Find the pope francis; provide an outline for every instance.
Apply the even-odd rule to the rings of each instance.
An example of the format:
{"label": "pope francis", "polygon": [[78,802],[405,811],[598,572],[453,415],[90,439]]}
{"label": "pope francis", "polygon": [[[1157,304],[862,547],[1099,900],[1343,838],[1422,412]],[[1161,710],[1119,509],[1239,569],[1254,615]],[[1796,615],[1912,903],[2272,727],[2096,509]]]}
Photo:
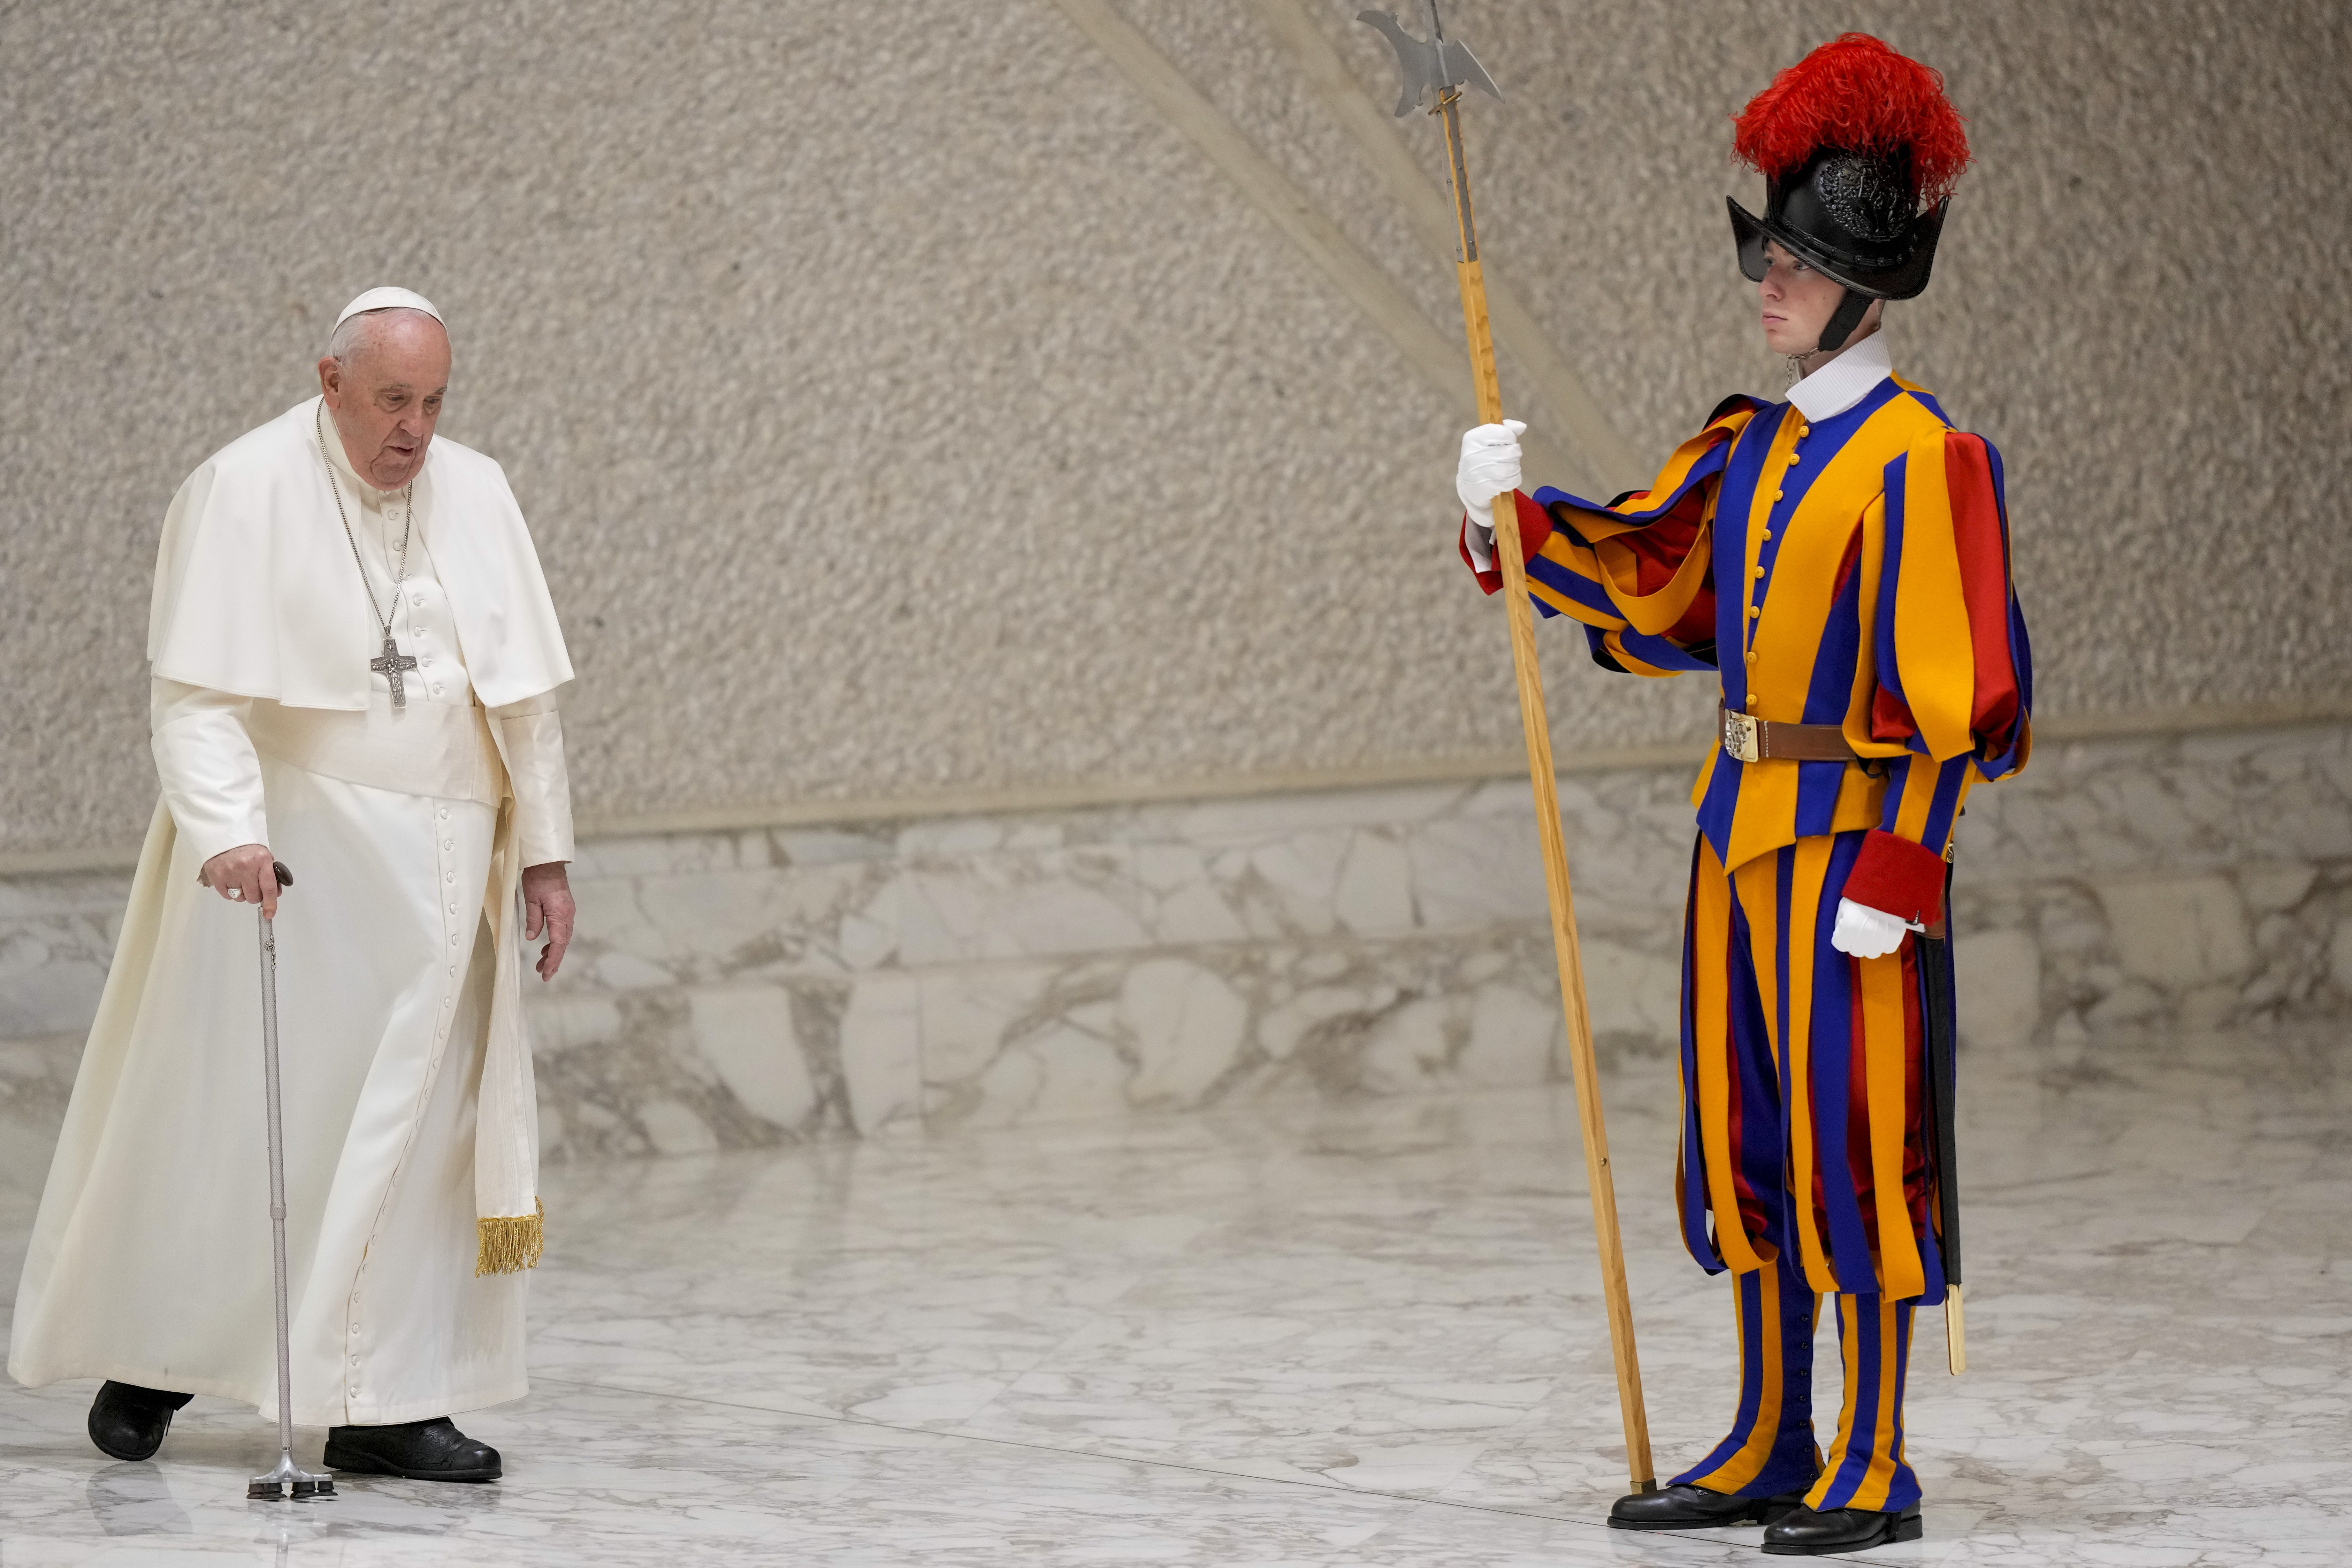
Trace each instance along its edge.
{"label": "pope francis", "polygon": [[540,1251],[535,1100],[520,1003],[527,941],[544,942],[533,967],[551,978],[572,932],[570,807],[556,693],[573,675],[526,524],[497,462],[435,434],[452,361],[436,308],[404,289],[374,289],[343,311],[318,368],[321,393],[215,453],[182,485],[164,518],[149,629],[152,751],[163,787],[24,1267],[8,1368],[25,1384],[100,1376],[89,1433],[114,1458],[147,1459],[192,1394],[277,1403],[254,904],[278,914],[274,857],[296,872],[278,921],[296,1421],[330,1426],[324,1458],[334,1468],[452,1481],[496,1479],[499,1454],[457,1431],[449,1416],[523,1395],[525,1279]]}

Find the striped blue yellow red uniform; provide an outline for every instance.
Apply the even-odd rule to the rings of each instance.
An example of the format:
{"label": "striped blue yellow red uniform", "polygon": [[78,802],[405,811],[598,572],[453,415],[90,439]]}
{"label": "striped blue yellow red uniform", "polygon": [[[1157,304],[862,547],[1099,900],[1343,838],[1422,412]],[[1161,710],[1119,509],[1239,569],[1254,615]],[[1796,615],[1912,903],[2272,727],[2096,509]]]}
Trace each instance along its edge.
{"label": "striped blue yellow red uniform", "polygon": [[[1952,828],[1972,783],[2021,769],[2030,752],[2031,651],[2012,586],[2000,458],[1987,441],[1955,430],[1927,391],[1889,376],[1843,413],[1812,421],[1791,405],[1728,399],[1647,488],[1603,505],[1549,489],[1516,498],[1531,595],[1540,614],[1581,621],[1597,663],[1648,677],[1718,671],[1725,710],[1775,722],[1838,727],[1859,761],[1743,760],[1716,746],[1693,792],[1698,822],[1685,923],[1681,1053],[1684,1117],[1676,1189],[1686,1246],[1705,1268],[1735,1275],[1744,1384],[1732,1433],[1679,1480],[1750,1497],[1806,1489],[1811,1507],[1902,1510],[1919,1497],[1902,1447],[1902,1395],[1913,1309],[1943,1300],[1928,1131],[1922,1124],[1924,962],[1948,963],[1942,943],[1857,961],[1830,945],[1839,900],[1847,897],[1938,930]],[[1818,1298],[1835,1294],[1846,1374],[1838,1432],[1826,1463],[1815,1449],[1808,1386]]]}

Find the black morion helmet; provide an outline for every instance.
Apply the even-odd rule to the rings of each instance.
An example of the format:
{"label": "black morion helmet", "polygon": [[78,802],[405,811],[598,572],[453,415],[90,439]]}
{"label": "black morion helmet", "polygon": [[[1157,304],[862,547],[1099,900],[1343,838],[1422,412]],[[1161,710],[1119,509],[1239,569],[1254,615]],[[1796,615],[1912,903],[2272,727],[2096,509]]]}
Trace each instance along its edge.
{"label": "black morion helmet", "polygon": [[1943,94],[1940,76],[1866,35],[1848,33],[1784,71],[1738,116],[1737,156],[1767,176],[1767,208],[1760,218],[1733,200],[1727,202],[1742,272],[1753,281],[1764,279],[1768,239],[1843,285],[1847,292],[1819,341],[1823,351],[1841,349],[1874,299],[1912,299],[1927,288],[1949,203],[1949,189],[1969,161],[1964,124]]}

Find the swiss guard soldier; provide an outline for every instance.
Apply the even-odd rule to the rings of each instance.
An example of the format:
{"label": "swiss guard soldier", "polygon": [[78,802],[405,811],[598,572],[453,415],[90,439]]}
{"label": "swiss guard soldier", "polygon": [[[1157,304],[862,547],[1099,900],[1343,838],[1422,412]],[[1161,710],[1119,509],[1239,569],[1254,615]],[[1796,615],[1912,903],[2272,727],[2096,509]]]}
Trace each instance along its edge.
{"label": "swiss guard soldier", "polygon": [[[1729,205],[1740,270],[1757,285],[1764,339],[1800,375],[1783,403],[1730,396],[1648,488],[1603,504],[1549,489],[1521,495],[1517,424],[1480,426],[1465,435],[1456,487],[1472,520],[1513,492],[1537,609],[1583,622],[1596,663],[1649,677],[1710,671],[1721,678],[1720,741],[1693,794],[1699,821],[1687,901],[1680,1049],[1683,1122],[1676,1188],[1685,1245],[1706,1270],[1733,1275],[1742,1374],[1733,1426],[1718,1446],[1660,1490],[1619,1500],[1611,1524],[1639,1531],[1764,1523],[1767,1552],[1809,1555],[1919,1538],[1921,1489],[1904,1452],[1903,1394],[1915,1309],[1946,1300],[1926,1037],[1952,1037],[1948,959],[1941,938],[1953,825],[1972,783],[2017,772],[2029,754],[2030,656],[2011,574],[2000,459],[1986,440],[1955,430],[1932,394],[1894,374],[1881,327],[1885,303],[1923,291],[1968,142],[1937,73],[1863,34],[1845,34],[1781,73],[1737,118],[1736,154],[1769,182],[1763,216]],[[1835,1298],[1844,1395],[1826,1459],[1816,1444],[1810,1394],[1822,1296]],[[1489,530],[1465,521],[1463,552],[1488,593],[1499,589]]]}

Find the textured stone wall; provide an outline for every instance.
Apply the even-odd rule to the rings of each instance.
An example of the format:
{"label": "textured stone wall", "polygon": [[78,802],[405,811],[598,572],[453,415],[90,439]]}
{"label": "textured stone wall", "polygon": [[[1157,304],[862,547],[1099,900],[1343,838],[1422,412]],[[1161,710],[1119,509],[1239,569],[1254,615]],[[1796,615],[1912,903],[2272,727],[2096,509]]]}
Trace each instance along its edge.
{"label": "textured stone wall", "polygon": [[[763,0],[159,5],[87,0],[0,10],[0,663],[17,676],[0,729],[0,852],[127,844],[151,805],[141,648],[155,529],[172,488],[208,451],[300,398],[333,310],[378,281],[419,287],[450,313],[459,374],[446,430],[505,462],[535,526],[582,671],[571,723],[581,807],[593,816],[1384,764],[1508,750],[1517,733],[1501,632],[1448,561],[1449,457],[1463,415],[1054,4],[803,5]],[[2054,713],[2335,696],[2352,679],[2345,516],[2352,210],[2341,199],[2352,24],[2326,0],[1923,6],[1785,0],[1598,5],[1463,0],[1449,10],[1512,95],[1472,109],[1490,258],[1633,450],[1654,459],[1727,390],[1776,390],[1779,368],[1757,351],[1722,219],[1728,113],[1776,68],[1841,26],[1868,26],[1943,68],[1978,139],[1935,289],[1893,319],[1899,363],[2010,456],[2019,573]],[[1369,94],[1391,92],[1379,42],[1337,0],[1121,0],[1118,11],[1450,339],[1451,274],[1278,43],[1271,6],[1300,4]],[[1600,679],[1554,634],[1553,698],[1566,751],[1695,733],[1706,694]],[[1542,429],[1561,424],[1512,363],[1506,377]],[[1433,168],[1433,128],[1413,119],[1396,132]]]}

